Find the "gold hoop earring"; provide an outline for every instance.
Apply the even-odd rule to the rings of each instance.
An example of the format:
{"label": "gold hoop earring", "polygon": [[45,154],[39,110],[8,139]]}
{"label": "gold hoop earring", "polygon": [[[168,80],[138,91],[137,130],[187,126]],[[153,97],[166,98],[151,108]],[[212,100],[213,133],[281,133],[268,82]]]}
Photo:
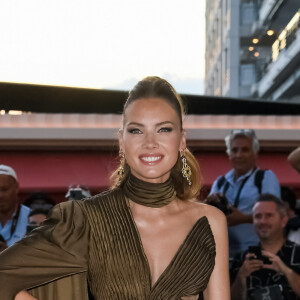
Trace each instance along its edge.
{"label": "gold hoop earring", "polygon": [[182,164],[182,173],[183,177],[187,180],[189,185],[192,185],[191,177],[192,173],[191,169],[187,162],[185,155],[185,151],[183,150],[181,154]]}
{"label": "gold hoop earring", "polygon": [[122,181],[124,176],[125,170],[124,172],[125,160],[125,155],[123,151],[121,150],[119,151],[120,165],[117,172],[118,176],[118,183],[119,185]]}

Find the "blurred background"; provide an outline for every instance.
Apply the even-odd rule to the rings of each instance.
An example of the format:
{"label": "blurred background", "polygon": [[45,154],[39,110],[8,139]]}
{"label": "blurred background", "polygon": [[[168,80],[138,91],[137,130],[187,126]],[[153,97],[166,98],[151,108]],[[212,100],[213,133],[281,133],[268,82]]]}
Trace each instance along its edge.
{"label": "blurred background", "polygon": [[300,176],[286,163],[287,154],[300,145],[300,7],[299,0],[211,0],[163,1],[113,0],[109,1],[49,0],[1,1],[0,9],[1,44],[0,51],[0,163],[12,166],[19,176],[21,198],[25,199],[33,192],[46,192],[57,202],[65,200],[66,192],[71,185],[86,185],[93,195],[109,188],[109,175],[118,162],[117,132],[120,127],[122,107],[128,92],[139,79],[149,75],[156,75],[166,78],[182,96],[186,104],[187,114],[185,121],[187,132],[188,144],[198,159],[204,175],[203,198],[217,176],[226,172],[230,167],[225,151],[224,137],[234,128],[254,128],[262,145],[258,164],[261,168],[274,170],[282,185],[293,187],[300,198]]}

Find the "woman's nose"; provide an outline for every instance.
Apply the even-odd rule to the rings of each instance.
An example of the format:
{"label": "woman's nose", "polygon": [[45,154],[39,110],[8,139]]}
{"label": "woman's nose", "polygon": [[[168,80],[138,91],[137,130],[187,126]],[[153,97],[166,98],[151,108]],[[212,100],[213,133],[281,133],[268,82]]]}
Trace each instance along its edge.
{"label": "woman's nose", "polygon": [[154,134],[145,134],[144,145],[145,147],[150,148],[154,148],[158,147],[157,139],[156,138]]}

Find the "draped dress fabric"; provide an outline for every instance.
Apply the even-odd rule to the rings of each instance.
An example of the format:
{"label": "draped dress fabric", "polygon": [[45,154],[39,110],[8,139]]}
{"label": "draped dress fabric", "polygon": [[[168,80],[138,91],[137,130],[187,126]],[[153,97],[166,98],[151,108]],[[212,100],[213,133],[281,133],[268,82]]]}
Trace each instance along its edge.
{"label": "draped dress fabric", "polygon": [[[181,297],[200,294],[205,290],[215,263],[215,242],[210,226],[206,217],[200,218],[194,225],[177,251],[170,263],[152,287],[151,274],[149,264],[143,248],[142,242],[122,187],[101,194],[84,201],[73,201],[60,204],[55,207],[51,215],[41,228],[36,230],[29,236],[3,252],[0,256],[0,281],[1,299],[9,300],[13,299],[17,292],[24,289],[31,289],[31,293],[41,300],[59,299],[86,300],[87,296],[86,282],[88,281],[90,288],[95,300],[124,299],[154,300],[159,299],[181,299]],[[165,187],[158,184],[155,195],[165,194]]]}

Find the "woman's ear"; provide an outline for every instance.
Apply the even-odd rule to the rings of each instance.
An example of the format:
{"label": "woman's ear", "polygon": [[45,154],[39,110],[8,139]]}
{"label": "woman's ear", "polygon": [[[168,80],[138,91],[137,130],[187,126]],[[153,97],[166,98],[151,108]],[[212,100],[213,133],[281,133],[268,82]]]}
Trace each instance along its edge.
{"label": "woman's ear", "polygon": [[180,150],[182,150],[186,149],[186,131],[184,130],[182,130],[182,135],[180,143]]}

